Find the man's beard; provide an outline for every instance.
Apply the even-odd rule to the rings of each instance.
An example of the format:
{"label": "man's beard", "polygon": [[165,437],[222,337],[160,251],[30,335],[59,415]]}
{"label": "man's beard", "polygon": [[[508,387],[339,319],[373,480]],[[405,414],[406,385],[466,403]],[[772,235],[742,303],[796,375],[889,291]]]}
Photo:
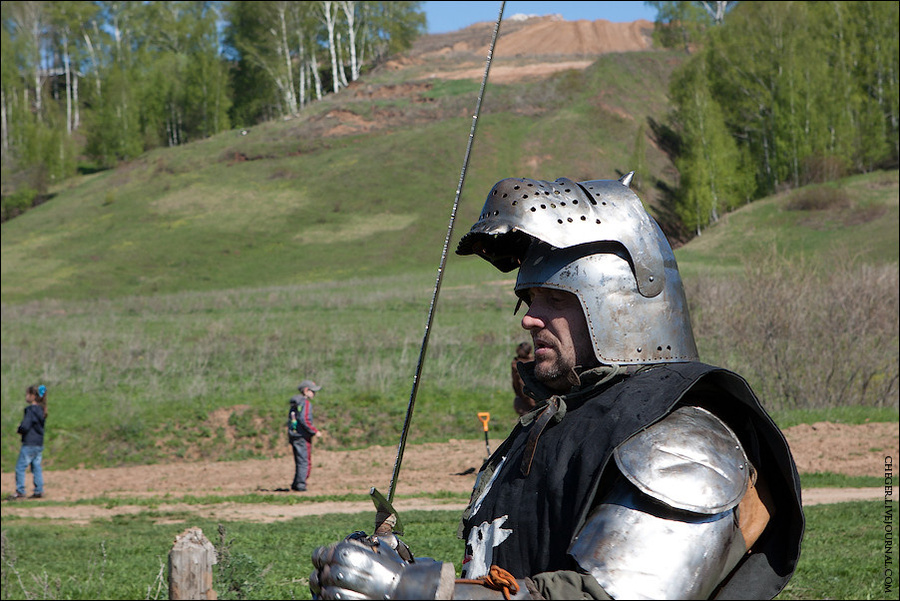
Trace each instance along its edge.
{"label": "man's beard", "polygon": [[557,354],[556,358],[551,361],[536,361],[534,371],[535,378],[550,389],[558,391],[567,391],[572,386],[570,375],[572,372],[572,367],[566,364],[562,357]]}

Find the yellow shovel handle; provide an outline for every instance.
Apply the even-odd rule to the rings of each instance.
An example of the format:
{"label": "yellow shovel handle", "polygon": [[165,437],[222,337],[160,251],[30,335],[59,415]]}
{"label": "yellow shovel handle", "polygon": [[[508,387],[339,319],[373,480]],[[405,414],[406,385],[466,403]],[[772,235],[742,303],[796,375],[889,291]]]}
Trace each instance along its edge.
{"label": "yellow shovel handle", "polygon": [[483,423],[483,429],[486,433],[488,430],[488,426],[490,419],[490,412],[480,412],[476,415],[478,415],[478,419]]}

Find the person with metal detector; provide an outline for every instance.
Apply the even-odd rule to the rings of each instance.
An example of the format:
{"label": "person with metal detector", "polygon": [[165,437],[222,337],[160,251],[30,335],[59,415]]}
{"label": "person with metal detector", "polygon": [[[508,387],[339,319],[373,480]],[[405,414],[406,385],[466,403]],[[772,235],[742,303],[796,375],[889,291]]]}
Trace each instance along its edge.
{"label": "person with metal detector", "polygon": [[699,361],[680,275],[669,243],[629,186],[631,173],[621,179],[595,181],[503,179],[491,189],[480,219],[460,241],[456,254],[481,256],[503,272],[518,270],[514,294],[528,307],[521,324],[532,336],[536,359],[521,370],[528,392],[539,402],[483,465],[457,534],[467,543],[460,580],[451,564],[415,557],[389,527],[370,536],[361,532],[314,551],[311,589],[318,598],[469,599],[772,598],[782,590],[796,569],[804,527],[798,474],[787,443],[743,377]]}

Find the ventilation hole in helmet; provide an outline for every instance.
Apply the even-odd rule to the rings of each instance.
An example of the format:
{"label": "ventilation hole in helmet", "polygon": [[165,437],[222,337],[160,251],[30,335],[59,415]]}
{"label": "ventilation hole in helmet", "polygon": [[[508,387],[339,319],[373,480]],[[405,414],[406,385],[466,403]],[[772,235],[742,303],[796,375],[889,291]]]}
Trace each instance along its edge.
{"label": "ventilation hole in helmet", "polygon": [[533,184],[532,183],[528,183],[527,186],[529,187],[533,187]]}
{"label": "ventilation hole in helmet", "polygon": [[642,353],[642,347],[637,347],[636,351],[639,353]]}
{"label": "ventilation hole in helmet", "polygon": [[536,207],[532,207],[530,208],[531,212],[536,212]]}
{"label": "ventilation hole in helmet", "polygon": [[670,345],[667,345],[666,349],[667,351],[671,351],[672,350]]}
{"label": "ventilation hole in helmet", "polygon": [[516,206],[518,201],[514,200],[513,200],[511,204],[513,205],[511,206]]}
{"label": "ventilation hole in helmet", "polygon": [[570,217],[566,220],[570,223],[574,222],[572,221],[574,220]]}
{"label": "ventilation hole in helmet", "polygon": [[561,202],[560,205],[562,207],[566,206],[566,203],[565,202]]}
{"label": "ventilation hole in helmet", "polygon": [[567,188],[565,190],[566,193],[570,193],[571,191],[571,189]]}
{"label": "ventilation hole in helmet", "polygon": [[601,220],[600,219],[596,219],[596,224],[599,224],[597,225],[601,224]]}
{"label": "ventilation hole in helmet", "polygon": [[524,199],[528,198],[528,194],[523,194],[522,197],[522,199]]}
{"label": "ventilation hole in helmet", "polygon": [[580,218],[582,221],[586,221],[586,217],[582,215]]}
{"label": "ventilation hole in helmet", "polygon": [[662,347],[660,346],[658,346],[657,349],[658,352],[661,352],[662,351]]}
{"label": "ventilation hole in helmet", "polygon": [[550,207],[554,209],[557,208],[556,204],[552,203],[551,202]]}
{"label": "ventilation hole in helmet", "polygon": [[494,211],[494,216],[498,216],[499,215],[499,211],[497,210]]}
{"label": "ventilation hole in helmet", "polygon": [[540,206],[541,209],[545,209],[547,208],[546,205],[542,204]]}
{"label": "ventilation hole in helmet", "polygon": [[520,188],[520,186],[518,185],[516,185],[512,188],[515,190],[519,190]]}
{"label": "ventilation hole in helmet", "polygon": [[508,194],[504,193],[502,197],[503,198],[507,198],[508,196]]}
{"label": "ventilation hole in helmet", "polygon": [[578,200],[576,199],[577,200],[573,200],[572,203],[573,205],[577,205],[578,204]]}
{"label": "ventilation hole in helmet", "polygon": [[605,201],[603,201],[600,203],[604,206],[608,205],[607,204],[607,202]]}
{"label": "ventilation hole in helmet", "polygon": [[561,224],[563,223],[562,219],[558,219],[558,223]]}
{"label": "ventilation hole in helmet", "polygon": [[492,192],[492,195],[496,195],[498,194],[498,190],[494,189]]}

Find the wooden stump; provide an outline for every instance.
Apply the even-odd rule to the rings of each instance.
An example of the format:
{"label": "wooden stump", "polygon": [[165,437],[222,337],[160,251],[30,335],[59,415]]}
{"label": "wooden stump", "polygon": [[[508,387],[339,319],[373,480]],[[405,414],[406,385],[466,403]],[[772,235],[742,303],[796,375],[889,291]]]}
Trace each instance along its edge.
{"label": "wooden stump", "polygon": [[213,586],[213,567],[217,562],[216,552],[213,545],[204,535],[200,528],[192,527],[177,536],[169,555],[169,599],[176,600],[213,600],[218,598]]}

